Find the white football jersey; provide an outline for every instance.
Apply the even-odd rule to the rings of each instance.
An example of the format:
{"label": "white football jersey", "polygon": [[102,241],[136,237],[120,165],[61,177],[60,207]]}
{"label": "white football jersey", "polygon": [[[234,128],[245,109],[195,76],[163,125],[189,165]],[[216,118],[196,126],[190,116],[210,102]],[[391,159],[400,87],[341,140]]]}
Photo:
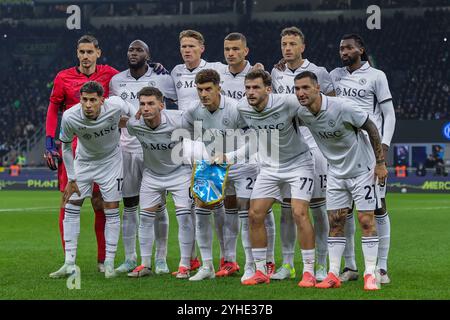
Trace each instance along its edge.
{"label": "white football jersey", "polygon": [[180,141],[172,141],[172,134],[174,130],[183,128],[183,119],[182,112],[178,110],[161,110],[161,123],[157,128],[153,129],[148,126],[147,125],[142,117],[137,121],[133,116],[127,123],[128,132],[137,138],[142,146],[144,159],[144,167],[156,175],[167,175],[183,165],[182,163],[174,162],[172,156],[172,152],[176,145],[180,143]]}
{"label": "white football jersey", "polygon": [[245,77],[250,71],[252,67],[247,60],[245,67],[241,73],[235,74],[231,73],[228,65],[221,69],[220,76],[220,83],[222,94],[235,99],[239,100],[245,96]]}
{"label": "white football jersey", "polygon": [[199,100],[197,90],[196,92],[195,78],[198,72],[205,69],[213,69],[219,72],[219,74],[225,65],[219,62],[207,62],[201,58],[200,65],[196,68],[190,71],[185,64],[180,64],[174,67],[171,73],[171,76],[175,86],[178,100],[178,110],[185,110],[191,102],[195,100]]}
{"label": "white football jersey", "polygon": [[322,103],[320,111],[317,115],[313,115],[306,107],[302,106],[298,111],[298,115],[303,122],[310,130],[323,154],[328,161],[329,167],[327,173],[338,178],[353,178],[371,170],[375,164],[375,157],[371,145],[363,131],[358,129],[368,120],[369,114],[357,106],[354,102],[338,97],[329,97],[322,94]]}
{"label": "white football jersey", "polygon": [[62,118],[60,134],[60,140],[65,143],[70,143],[76,135],[78,139],[75,159],[82,161],[92,161],[103,160],[115,157],[120,150],[119,142],[120,138],[120,134],[118,128],[119,121],[122,115],[126,115],[130,118],[134,113],[134,106],[118,97],[111,97],[106,99],[101,107],[100,114],[96,120],[91,120],[85,117],[80,103],[65,111]]}
{"label": "white football jersey", "polygon": [[[262,167],[277,167],[281,170],[288,170],[297,164],[297,160],[301,154],[309,150],[309,148],[304,139],[299,132],[294,120],[297,115],[300,105],[295,95],[276,94],[270,94],[267,106],[260,112],[256,111],[248,102],[246,98],[240,100],[238,104],[238,109],[242,120],[251,129],[258,131],[274,132],[278,133],[278,139],[271,139],[268,146],[263,144],[259,141],[259,148],[267,148],[265,154],[268,157],[263,158],[260,149],[258,153],[258,160]],[[274,159],[273,154],[278,150],[278,159]]]}
{"label": "white football jersey", "polygon": [[[273,93],[295,94],[294,81],[295,76],[305,71],[313,72],[317,77],[322,92],[327,94],[333,91],[334,89],[330,75],[324,67],[318,66],[306,59],[305,58],[301,66],[294,70],[288,68],[287,63],[285,66],[285,70],[283,71],[273,68],[271,73]],[[301,126],[300,130],[310,148],[317,147],[317,145],[307,127]]]}
{"label": "white football jersey", "polygon": [[[144,87],[149,86],[158,88],[163,93],[164,97],[174,100],[177,100],[176,91],[171,76],[167,74],[163,75],[163,74],[157,75],[150,66],[147,71],[139,80],[132,77],[129,69],[115,75],[110,82],[110,96],[118,96],[134,105],[137,111],[139,108],[139,101],[136,94]],[[142,153],[142,149],[138,140],[130,135],[129,134],[126,128],[121,128],[121,144],[122,150],[131,153],[137,152]]]}
{"label": "white football jersey", "polygon": [[379,104],[392,99],[386,76],[384,72],[370,66],[369,62],[364,62],[363,65],[352,73],[348,71],[347,67],[336,68],[330,73],[335,89],[337,96],[351,99],[360,107],[368,113],[369,113],[371,120],[375,123],[380,134],[380,136],[383,136],[383,123],[382,114]]}

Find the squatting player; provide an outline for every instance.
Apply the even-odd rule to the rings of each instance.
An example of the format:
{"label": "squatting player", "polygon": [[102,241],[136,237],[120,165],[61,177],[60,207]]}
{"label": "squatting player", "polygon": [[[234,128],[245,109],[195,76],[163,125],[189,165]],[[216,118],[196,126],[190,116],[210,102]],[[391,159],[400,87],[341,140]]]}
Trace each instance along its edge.
{"label": "squatting player", "polygon": [[[368,114],[353,101],[336,97],[328,97],[320,93],[320,88],[317,77],[313,72],[305,71],[295,76],[295,93],[302,106],[298,111],[298,116],[311,131],[319,147],[328,161],[327,196],[327,208],[330,225],[328,244],[330,267],[327,277],[320,283],[316,284],[316,288],[340,288],[339,270],[345,245],[344,227],[347,215],[354,201],[362,231],[362,249],[365,263],[364,284],[364,290],[379,290],[375,273],[378,248],[378,238],[374,218],[374,211],[378,206],[379,199],[376,186],[377,180],[384,182],[387,174],[381,142],[376,126],[369,118]],[[367,132],[370,142],[365,134],[358,129],[362,129]]]}
{"label": "squatting player", "polygon": [[[375,123],[382,138],[382,144],[385,160],[395,128],[396,118],[388,83],[385,72],[375,68],[370,65],[365,44],[360,36],[353,34],[343,35],[340,45],[340,56],[344,67],[334,69],[330,74],[336,89],[337,96],[344,97],[352,100],[370,115],[370,119]],[[390,241],[390,221],[386,207],[385,197],[386,193],[386,183],[379,184],[382,207],[375,211],[375,219],[379,238],[378,261],[377,269],[380,275],[380,280],[382,284],[390,282],[387,272],[387,264]],[[344,252],[345,267],[341,276],[341,281],[357,280],[358,274],[355,263],[354,242],[355,226],[353,217],[350,213],[346,223],[346,248]]]}
{"label": "squatting player", "polygon": [[[106,278],[115,277],[114,260],[120,233],[120,226],[119,203],[121,199],[122,177],[122,156],[119,143],[120,135],[118,126],[122,115],[131,115],[134,106],[117,97],[104,99],[104,90],[101,84],[97,82],[91,81],[84,84],[80,90],[80,103],[63,113],[60,135],[62,145],[63,159],[66,166],[68,181],[64,194],[65,209],[64,226],[65,256],[65,263],[59,270],[49,275],[53,278],[59,278],[64,277],[73,272],[75,265],[78,238],[80,231],[80,215],[81,207],[85,198],[92,196],[93,183],[97,183],[104,201],[106,252],[104,265]],[[72,141],[77,135],[78,143],[74,158],[72,150]]]}
{"label": "squatting player", "polygon": [[[67,172],[63,161],[57,167],[56,162],[60,157],[60,153],[57,149],[54,141],[58,119],[58,111],[63,112],[80,102],[80,95],[79,91],[82,85],[89,81],[98,81],[105,89],[104,95],[108,97],[109,85],[110,79],[119,71],[107,65],[97,65],[97,59],[101,56],[101,51],[97,39],[90,35],[84,35],[77,41],[77,56],[79,60],[79,65],[71,68],[60,71],[55,77],[53,89],[51,94],[46,119],[46,155],[48,167],[53,170],[58,170],[59,191],[64,192],[67,184]],[[105,240],[104,236],[105,226],[105,214],[103,208],[103,203],[98,186],[94,185],[91,201],[95,214],[95,229],[98,253],[97,258],[99,271],[104,272],[103,264],[105,257]],[[60,208],[59,225],[62,242],[64,248],[63,231],[63,221],[65,214],[64,204],[61,200]],[[76,138],[73,143],[74,151],[77,145]]]}
{"label": "squatting player", "polygon": [[[122,230],[122,236],[125,254],[125,261],[117,268],[116,272],[130,272],[137,267],[136,242],[136,234],[138,219],[139,192],[144,168],[142,147],[137,138],[130,135],[126,128],[121,128],[121,144],[124,168],[124,178],[122,191],[124,206]],[[172,79],[169,74],[158,74],[148,63],[150,59],[150,51],[148,45],[140,40],[135,40],[130,43],[127,51],[128,69],[114,76],[110,82],[110,96],[118,96],[134,105],[138,110],[139,104],[137,94],[142,88],[151,85],[160,89],[166,97],[176,101],[176,94]],[[156,249],[155,258],[155,273],[160,274],[169,272],[166,261],[169,221],[167,210],[164,203],[157,211],[154,224]]]}

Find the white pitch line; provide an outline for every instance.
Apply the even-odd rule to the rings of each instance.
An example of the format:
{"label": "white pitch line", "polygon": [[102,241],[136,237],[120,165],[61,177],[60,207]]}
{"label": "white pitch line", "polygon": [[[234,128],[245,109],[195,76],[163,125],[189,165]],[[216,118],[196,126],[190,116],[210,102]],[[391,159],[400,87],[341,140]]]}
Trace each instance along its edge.
{"label": "white pitch line", "polygon": [[406,210],[410,211],[427,210],[439,210],[450,209],[450,206],[441,206],[439,207],[412,207],[408,208],[404,207],[388,207],[388,211],[395,210],[402,211],[406,211]]}
{"label": "white pitch line", "polygon": [[54,209],[53,210],[59,209],[56,207],[32,207],[30,208],[12,208],[0,209],[0,212],[14,212],[29,211],[46,210]]}

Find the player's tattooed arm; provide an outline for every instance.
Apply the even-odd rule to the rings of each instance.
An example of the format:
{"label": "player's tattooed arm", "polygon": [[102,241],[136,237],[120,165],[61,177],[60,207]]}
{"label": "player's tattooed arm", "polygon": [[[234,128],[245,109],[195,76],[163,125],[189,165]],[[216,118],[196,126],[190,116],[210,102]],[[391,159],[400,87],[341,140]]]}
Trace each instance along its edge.
{"label": "player's tattooed arm", "polygon": [[373,121],[371,121],[368,117],[366,121],[361,128],[367,132],[376,157],[377,164],[380,163],[384,162],[384,155],[380,136],[377,128]]}
{"label": "player's tattooed arm", "polygon": [[383,183],[387,176],[387,171],[385,163],[385,159],[382,145],[380,136],[377,128],[375,124],[374,124],[368,117],[366,121],[361,128],[367,132],[375,155],[376,160],[375,175],[379,178],[379,183]]}

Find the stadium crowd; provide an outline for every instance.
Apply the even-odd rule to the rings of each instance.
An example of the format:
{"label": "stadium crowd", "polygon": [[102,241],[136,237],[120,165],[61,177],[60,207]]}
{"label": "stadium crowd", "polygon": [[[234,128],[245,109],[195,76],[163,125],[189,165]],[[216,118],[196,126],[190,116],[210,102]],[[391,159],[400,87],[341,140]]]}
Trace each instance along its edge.
{"label": "stadium crowd", "polygon": [[391,87],[397,119],[448,119],[450,115],[450,82],[449,42],[445,35],[450,26],[448,11],[427,11],[424,16],[408,17],[399,14],[392,18],[383,18],[381,30],[367,30],[365,19],[339,19],[322,22],[308,19],[300,21],[266,22],[253,21],[237,27],[226,24],[205,25],[140,27],[115,28],[111,27],[91,28],[69,32],[65,29],[52,29],[45,27],[29,27],[22,25],[0,24],[1,38],[2,72],[0,79],[10,84],[0,87],[0,110],[4,116],[0,118],[0,126],[12,128],[0,131],[0,156],[8,152],[21,137],[31,136],[38,126],[44,125],[46,110],[54,76],[60,70],[77,64],[74,44],[81,35],[89,31],[99,39],[103,53],[98,63],[108,64],[119,70],[126,70],[126,53],[129,43],[135,39],[141,39],[150,44],[152,60],[160,62],[169,70],[182,61],[178,49],[178,34],[182,29],[191,28],[202,32],[206,39],[206,50],[203,58],[208,61],[223,61],[223,37],[230,32],[237,31],[244,33],[247,37],[250,50],[249,59],[252,63],[261,62],[268,70],[280,59],[279,34],[284,27],[292,25],[300,27],[307,36],[304,56],[319,65],[323,65],[330,71],[341,64],[339,57],[339,40],[344,33],[357,32],[364,37],[373,64],[386,73]]}

